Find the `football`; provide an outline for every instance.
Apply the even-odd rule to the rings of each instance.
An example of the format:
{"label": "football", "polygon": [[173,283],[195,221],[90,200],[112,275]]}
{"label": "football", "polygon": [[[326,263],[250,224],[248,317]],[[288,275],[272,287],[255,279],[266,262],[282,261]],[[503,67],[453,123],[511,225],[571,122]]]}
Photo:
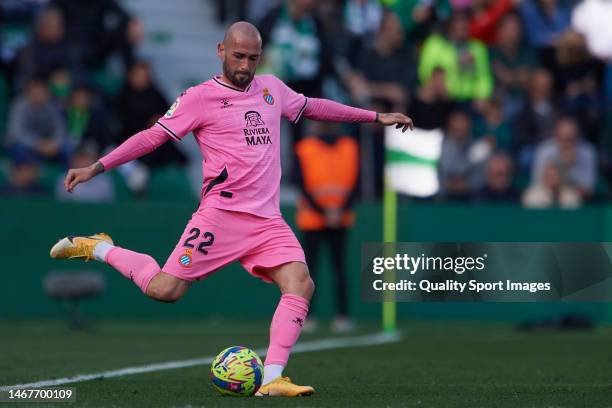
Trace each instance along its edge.
{"label": "football", "polygon": [[210,374],[213,386],[220,394],[228,396],[241,396],[246,397],[254,395],[261,385],[263,377],[263,365],[258,355],[252,350],[248,348],[240,346],[234,346],[225,349],[219,353],[213,362],[211,367]]}

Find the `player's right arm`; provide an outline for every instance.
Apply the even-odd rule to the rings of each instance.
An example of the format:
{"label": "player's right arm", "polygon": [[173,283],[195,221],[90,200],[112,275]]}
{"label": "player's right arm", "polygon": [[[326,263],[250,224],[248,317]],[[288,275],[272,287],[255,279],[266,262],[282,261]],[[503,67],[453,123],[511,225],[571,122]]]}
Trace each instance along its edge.
{"label": "player's right arm", "polygon": [[170,136],[161,128],[157,126],[153,126],[132,136],[115,149],[100,159],[95,163],[87,167],[74,169],[70,169],[67,174],[64,181],[64,186],[68,192],[72,192],[78,184],[86,182],[98,174],[116,167],[145,155],[154,150],[169,140]]}
{"label": "player's right arm", "polygon": [[87,167],[69,170],[64,181],[64,186],[68,192],[72,192],[77,185],[87,181],[99,174],[145,155],[149,153],[171,139],[179,141],[187,134],[201,126],[201,117],[202,108],[196,88],[191,88],[179,96],[163,117],[152,127],[132,136],[115,149],[92,165]]}

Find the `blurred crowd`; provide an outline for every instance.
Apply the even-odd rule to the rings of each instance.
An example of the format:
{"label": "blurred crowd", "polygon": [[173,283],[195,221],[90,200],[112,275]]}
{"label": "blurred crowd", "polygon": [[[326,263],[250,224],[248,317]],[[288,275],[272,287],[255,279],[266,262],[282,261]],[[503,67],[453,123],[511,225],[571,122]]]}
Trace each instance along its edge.
{"label": "blurred crowd", "polygon": [[[435,200],[448,200],[522,203],[526,206],[575,208],[586,202],[604,200],[609,196],[608,184],[611,178],[612,128],[612,64],[612,29],[606,27],[612,16],[612,2],[595,0],[579,1],[547,0],[357,0],[337,1],[290,0],[268,10],[258,21],[266,44],[264,65],[298,90],[311,95],[333,96],[335,87],[329,85],[328,78],[335,78],[349,101],[378,110],[406,112],[412,117],[416,126],[425,129],[444,129],[444,138],[439,167],[441,190]],[[383,169],[382,138],[378,138],[377,169]],[[260,10],[270,2],[253,1],[243,10]]]}
{"label": "blurred crowd", "polygon": [[[382,111],[393,111],[409,113],[418,128],[443,130],[444,138],[439,166],[441,190],[434,200],[517,203],[536,208],[556,207],[571,208],[608,199],[612,172],[612,62],[612,2],[605,0],[250,0],[202,1],[218,10],[219,23],[224,25],[243,18],[259,26],[265,44],[261,72],[272,72],[298,92]],[[115,0],[5,0],[0,7],[3,24],[31,21],[32,33],[27,44],[0,43],[0,67],[10,105],[1,149],[10,161],[9,177],[0,194],[42,194],[36,182],[40,163],[54,161],[64,166],[83,166],[134,133],[151,125],[168,108],[168,101],[152,81],[149,65],[135,57],[134,50],[143,39],[142,24]],[[148,175],[168,163],[184,164],[187,158],[170,143],[149,157],[120,170],[131,192],[145,195]],[[381,190],[384,153],[380,127],[370,127],[366,132],[375,134],[374,155],[378,194]],[[99,177],[100,186],[91,187],[90,195],[104,195],[112,201],[112,184]],[[295,144],[311,133],[307,121],[292,129],[292,139]],[[108,85],[109,69],[121,79],[116,87]],[[363,127],[344,130],[356,137]]]}
{"label": "blurred crowd", "polygon": [[[72,195],[63,190],[62,177],[64,168],[86,166],[135,133],[152,125],[168,109],[169,103],[152,80],[151,69],[147,62],[137,59],[135,51],[143,38],[143,28],[138,19],[131,15],[115,0],[82,1],[78,0],[6,0],[0,5],[2,36],[0,41],[0,77],[8,106],[2,140],[2,153],[10,159],[5,181],[0,188],[1,195],[54,195],[61,200],[107,202],[115,199],[115,185],[108,175],[103,175],[82,186]],[[132,194],[139,196],[146,194],[147,182],[152,171],[171,162],[185,165],[187,158],[169,142],[142,160],[120,167],[121,178]],[[42,174],[49,165],[63,169],[51,188],[41,182]],[[19,44],[7,40],[13,27],[30,27],[26,42]]]}

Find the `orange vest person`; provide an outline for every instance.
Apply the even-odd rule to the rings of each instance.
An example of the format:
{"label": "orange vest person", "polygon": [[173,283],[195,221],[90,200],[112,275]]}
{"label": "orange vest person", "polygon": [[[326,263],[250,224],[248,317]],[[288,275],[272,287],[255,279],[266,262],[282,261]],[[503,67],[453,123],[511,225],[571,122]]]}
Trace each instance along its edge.
{"label": "orange vest person", "polygon": [[330,143],[319,137],[307,137],[296,144],[296,150],[302,177],[302,194],[297,203],[297,225],[302,231],[322,230],[326,228],[349,227],[354,223],[354,213],[349,208],[351,197],[355,189],[358,173],[358,160],[359,152],[357,142],[351,136],[340,136]]}
{"label": "orange vest person", "polygon": [[[297,224],[303,235],[303,246],[311,276],[315,279],[318,274],[318,256],[323,243],[329,244],[332,269],[335,280],[335,289],[336,315],[332,323],[332,331],[345,332],[353,330],[354,324],[348,317],[348,304],[345,257],[346,252],[347,230],[354,223],[354,214],[350,207],[358,176],[358,160],[359,150],[356,141],[348,136],[335,137],[324,132],[332,127],[319,127],[323,136],[305,138],[296,144],[296,152],[301,172],[300,186],[302,193],[297,206]],[[314,312],[315,304],[311,302],[310,314],[304,325],[304,330],[314,330],[318,324]]]}

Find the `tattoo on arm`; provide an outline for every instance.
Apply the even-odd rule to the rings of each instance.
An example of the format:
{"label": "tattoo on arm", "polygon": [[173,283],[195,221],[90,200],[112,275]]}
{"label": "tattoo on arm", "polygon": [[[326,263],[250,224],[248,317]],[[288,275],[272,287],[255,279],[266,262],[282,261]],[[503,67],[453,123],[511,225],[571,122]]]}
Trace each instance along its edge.
{"label": "tattoo on arm", "polygon": [[97,162],[92,165],[92,166],[95,171],[95,173],[96,175],[104,172],[105,170],[103,165],[101,162],[97,161]]}

